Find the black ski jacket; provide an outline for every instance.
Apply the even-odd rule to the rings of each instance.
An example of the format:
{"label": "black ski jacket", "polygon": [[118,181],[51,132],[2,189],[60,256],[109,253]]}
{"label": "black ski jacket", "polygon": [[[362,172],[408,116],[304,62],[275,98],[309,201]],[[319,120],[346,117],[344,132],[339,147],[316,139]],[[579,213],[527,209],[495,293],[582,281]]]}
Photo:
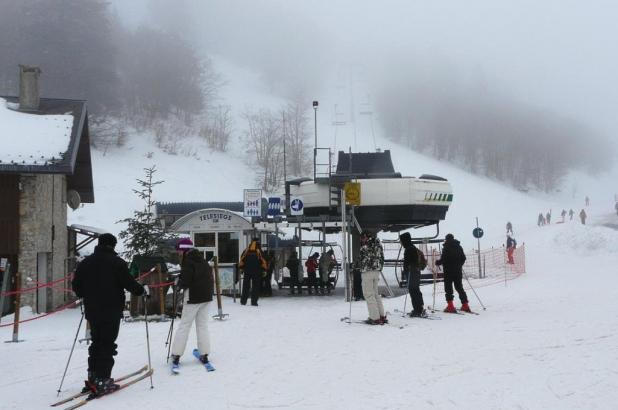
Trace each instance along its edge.
{"label": "black ski jacket", "polygon": [[403,271],[408,272],[419,271],[418,263],[419,259],[419,254],[418,256],[419,250],[412,242],[404,244],[404,254]]}
{"label": "black ski jacket", "polygon": [[125,303],[125,289],[138,296],[144,294],[144,288],[130,275],[127,263],[112,249],[104,246],[96,246],[93,254],[88,256],[77,266],[71,287],[78,297],[83,298],[86,319],[90,321],[97,320],[113,320],[122,317]]}
{"label": "black ski jacket", "polygon": [[453,239],[445,241],[442,248],[442,254],[440,259],[436,261],[436,265],[443,265],[444,274],[461,275],[462,273],[462,267],[466,260],[466,257],[459,241]]}
{"label": "black ski jacket", "polygon": [[214,284],[214,280],[211,267],[206,261],[200,251],[196,249],[191,249],[185,253],[181,267],[180,282],[182,288],[190,290],[188,304],[195,304],[213,301]]}

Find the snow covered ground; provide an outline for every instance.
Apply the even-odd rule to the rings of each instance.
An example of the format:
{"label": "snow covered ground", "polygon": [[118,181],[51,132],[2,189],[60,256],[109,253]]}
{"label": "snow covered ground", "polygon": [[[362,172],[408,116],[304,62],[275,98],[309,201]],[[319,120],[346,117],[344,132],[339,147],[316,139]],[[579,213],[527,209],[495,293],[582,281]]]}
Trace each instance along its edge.
{"label": "snow covered ground", "polygon": [[[116,394],[88,404],[86,408],[227,409],[291,408],[298,409],[613,409],[618,407],[618,328],[616,272],[618,261],[618,218],[613,211],[614,177],[607,176],[599,182],[580,176],[578,190],[547,195],[538,193],[524,194],[397,146],[377,134],[375,145],[372,139],[354,138],[351,128],[339,127],[336,142],[325,114],[319,117],[321,146],[330,145],[339,150],[373,151],[376,146],[392,151],[395,168],[406,175],[435,174],[449,178],[455,190],[454,202],[441,229],[441,236],[452,231],[469,251],[476,243],[471,234],[477,216],[485,232],[482,248],[499,247],[504,242],[505,222],[512,221],[518,242],[526,244],[527,273],[506,284],[490,279],[471,281],[487,309],[483,311],[473,293],[469,291],[470,304],[480,315],[450,315],[438,313],[442,320],[409,319],[391,315],[392,325],[374,326],[341,323],[340,318],[348,315],[348,306],[341,297],[277,297],[260,299],[260,307],[241,306],[224,297],[224,311],[231,316],[226,322],[210,321],[215,372],[207,374],[187,350],[180,376],[170,376],[165,359],[169,323],[150,323],[154,390],[147,380]],[[255,187],[250,166],[244,162],[241,144],[236,143],[229,154],[211,153],[197,139],[185,142],[195,150],[193,157],[166,154],[154,147],[152,138],[132,135],[125,150],[93,151],[96,203],[70,213],[70,222],[99,227],[117,233],[122,227],[113,223],[130,215],[139,202],[131,192],[144,168],[156,164],[165,183],[155,190],[157,201],[241,200],[242,189]],[[69,310],[21,325],[22,344],[0,343],[0,409],[43,409],[54,400],[80,317],[79,310]],[[121,325],[115,376],[135,369],[147,363],[145,327],[143,321]],[[585,194],[591,197],[588,226],[575,221],[538,228],[536,222],[537,213],[552,210],[555,222],[562,208],[580,211]],[[64,387],[63,396],[80,388],[86,369],[87,346],[77,345]],[[365,302],[353,302],[352,315],[356,320],[368,317]],[[389,312],[403,308],[404,297],[384,299]],[[11,339],[11,328],[0,328],[0,341]],[[431,303],[431,286],[422,287],[426,304]],[[444,307],[443,293],[437,295],[437,307]],[[235,113],[243,103],[235,100]],[[329,106],[324,96],[320,106]],[[195,342],[192,333],[188,350]]]}
{"label": "snow covered ground", "polygon": [[[164,409],[256,409],[260,408],[345,409],[462,409],[614,409],[618,400],[618,320],[615,307],[618,291],[615,285],[615,267],[618,262],[618,231],[598,226],[583,226],[574,222],[539,228],[531,224],[521,228],[527,244],[528,273],[506,284],[474,279],[472,283],[487,308],[484,312],[472,292],[468,292],[472,305],[480,316],[439,314],[443,320],[406,319],[391,315],[393,325],[375,326],[342,323],[339,319],[348,314],[348,306],[340,297],[262,298],[258,308],[236,305],[224,297],[224,311],[231,316],[226,322],[210,321],[213,351],[210,357],[218,371],[209,374],[186,352],[181,376],[170,376],[166,363],[165,341],[170,323],[150,323],[150,332],[155,388],[151,391],[147,380],[107,398],[88,404],[89,408],[131,409],[137,407]],[[1,409],[41,409],[53,401],[81,313],[76,309],[22,325],[22,344],[0,344],[1,361],[0,402]],[[115,375],[132,370],[147,362],[144,322],[122,324]],[[78,388],[85,373],[87,349],[83,343],[76,348],[65,385],[65,394]],[[364,302],[353,302],[353,318],[361,319],[367,316]],[[404,297],[385,300],[387,310],[402,309]],[[1,328],[0,340],[10,340],[11,328]],[[426,303],[431,303],[431,286],[422,287]],[[443,306],[443,294],[439,294],[438,306]]]}

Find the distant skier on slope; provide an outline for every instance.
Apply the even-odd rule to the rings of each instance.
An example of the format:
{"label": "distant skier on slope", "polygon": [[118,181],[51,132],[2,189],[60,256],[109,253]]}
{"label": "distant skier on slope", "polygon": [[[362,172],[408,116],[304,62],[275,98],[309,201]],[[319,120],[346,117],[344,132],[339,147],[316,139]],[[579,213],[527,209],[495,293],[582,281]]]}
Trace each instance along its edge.
{"label": "distant skier on slope", "polygon": [[615,204],[614,208],[615,208],[617,214],[618,216],[618,200]]}
{"label": "distant skier on slope", "polygon": [[551,209],[546,215],[546,224],[548,224],[548,226],[551,222]]}
{"label": "distant skier on slope", "polygon": [[181,271],[178,284],[184,290],[183,307],[180,324],[177,331],[171,348],[172,360],[172,370],[175,374],[178,370],[179,361],[185,350],[192,324],[195,322],[197,341],[197,348],[200,354],[199,358],[202,363],[209,363],[208,356],[210,352],[210,338],[208,330],[208,317],[209,304],[213,299],[214,281],[211,267],[204,258],[202,252],[194,248],[191,239],[183,238],[178,241],[176,249],[181,259]]}
{"label": "distant skier on slope", "polygon": [[510,235],[507,235],[506,248],[508,260],[509,265],[510,264],[515,264],[513,256],[517,243],[515,239],[509,234]]}
{"label": "distant skier on slope", "polygon": [[582,224],[585,225],[586,220],[587,216],[587,215],[584,209],[582,209],[579,214],[580,219]]}
{"label": "distant skier on slope", "polygon": [[565,222],[565,220],[567,213],[565,209],[563,209],[561,213],[562,221],[563,222]]}
{"label": "distant skier on slope", "polygon": [[110,376],[115,362],[113,356],[118,355],[116,342],[119,332],[120,322],[125,303],[125,289],[137,296],[149,295],[148,287],[140,284],[131,276],[127,263],[114,252],[117,241],[116,237],[108,232],[99,236],[97,245],[93,254],[88,256],[77,266],[71,287],[78,297],[83,298],[85,315],[90,325],[91,343],[88,352],[88,378],[85,384],[84,392],[90,390],[96,396],[103,395],[117,390],[119,387]]}
{"label": "distant skier on slope", "polygon": [[447,306],[444,311],[448,313],[456,313],[456,309],[453,303],[454,296],[453,289],[453,284],[457,291],[462,305],[460,310],[468,312],[470,311],[468,303],[468,299],[462,283],[463,274],[462,267],[466,260],[465,254],[461,246],[459,241],[455,240],[453,235],[449,233],[445,236],[445,240],[442,249],[441,258],[434,263],[439,266],[442,265],[444,272],[444,283]]}
{"label": "distant skier on slope", "polygon": [[544,225],[545,223],[545,219],[542,213],[539,213],[537,220],[537,225],[540,227]]}
{"label": "distant skier on slope", "polygon": [[572,209],[572,207],[569,211],[570,220],[572,220],[575,212]]}
{"label": "distant skier on slope", "polygon": [[506,226],[506,230],[507,234],[513,234],[513,229],[512,224],[509,220],[509,222],[507,222]]}

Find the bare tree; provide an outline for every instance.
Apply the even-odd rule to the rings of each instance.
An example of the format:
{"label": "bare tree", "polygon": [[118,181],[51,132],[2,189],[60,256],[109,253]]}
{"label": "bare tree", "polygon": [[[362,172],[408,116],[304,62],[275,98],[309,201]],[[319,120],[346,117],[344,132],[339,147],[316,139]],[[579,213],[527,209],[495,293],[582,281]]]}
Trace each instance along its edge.
{"label": "bare tree", "polygon": [[215,109],[211,110],[207,124],[200,129],[200,135],[205,138],[210,148],[222,152],[226,152],[231,138],[233,121],[231,114],[231,106],[227,105],[218,105]]}
{"label": "bare tree", "polygon": [[270,192],[278,188],[281,184],[283,175],[282,158],[283,151],[281,122],[277,116],[269,110],[262,109],[258,111],[246,110],[243,116],[247,123],[247,129],[245,133],[246,141],[248,148],[247,152],[253,163],[261,170],[258,181],[264,191]]}

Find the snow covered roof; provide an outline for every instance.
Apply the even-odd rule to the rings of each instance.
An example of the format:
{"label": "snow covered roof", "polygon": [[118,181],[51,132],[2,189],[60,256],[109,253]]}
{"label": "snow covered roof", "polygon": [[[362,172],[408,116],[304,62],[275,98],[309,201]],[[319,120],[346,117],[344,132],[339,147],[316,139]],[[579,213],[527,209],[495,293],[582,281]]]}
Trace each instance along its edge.
{"label": "snow covered roof", "polygon": [[0,151],[0,162],[13,164],[44,165],[59,162],[68,149],[72,131],[74,118],[71,114],[57,115],[42,115],[17,111],[16,109],[18,104],[10,103],[4,98],[0,98],[0,137],[3,145]]}
{"label": "snow covered roof", "polygon": [[41,98],[38,112],[18,112],[18,97],[0,96],[0,173],[24,174],[28,173],[59,174],[67,175],[68,188],[76,190],[80,195],[82,202],[94,202],[86,102],[81,100]]}

